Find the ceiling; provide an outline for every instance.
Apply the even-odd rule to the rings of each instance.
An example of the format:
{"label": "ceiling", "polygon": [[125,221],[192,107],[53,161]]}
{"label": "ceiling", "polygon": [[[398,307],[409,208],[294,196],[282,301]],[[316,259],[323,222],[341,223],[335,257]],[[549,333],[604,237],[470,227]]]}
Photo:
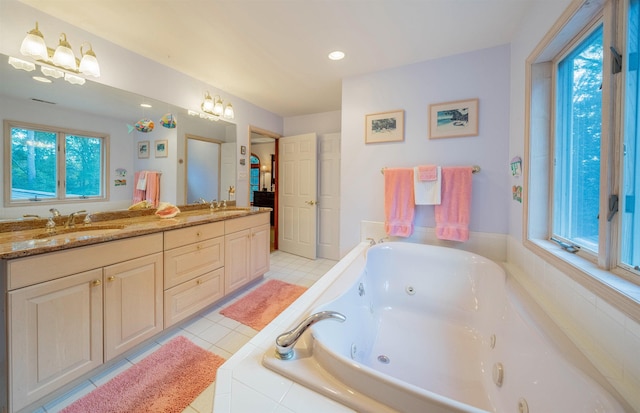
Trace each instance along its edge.
{"label": "ceiling", "polygon": [[[508,43],[531,3],[556,0],[136,0],[19,0],[24,3],[132,51],[172,68],[279,115],[285,117],[341,110],[341,80],[348,77]],[[347,54],[342,61],[329,61],[327,54],[337,48]],[[99,60],[101,51],[95,50]]]}

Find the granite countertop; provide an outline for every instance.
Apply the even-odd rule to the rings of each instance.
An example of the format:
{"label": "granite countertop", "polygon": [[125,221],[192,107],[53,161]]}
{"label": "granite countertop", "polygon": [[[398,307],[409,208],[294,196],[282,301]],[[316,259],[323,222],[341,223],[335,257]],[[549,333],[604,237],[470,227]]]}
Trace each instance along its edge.
{"label": "granite countertop", "polygon": [[44,227],[48,219],[22,219],[0,222],[0,259],[18,258],[126,238],[231,219],[261,213],[271,212],[271,208],[253,207],[228,207],[211,210],[208,206],[195,205],[179,206],[181,212],[173,218],[161,218],[155,215],[155,209],[132,211],[128,210],[96,213],[90,214],[91,224],[83,224],[85,214],[81,214],[76,217],[76,224],[74,228],[64,228],[65,217],[55,218],[56,227],[49,231]]}

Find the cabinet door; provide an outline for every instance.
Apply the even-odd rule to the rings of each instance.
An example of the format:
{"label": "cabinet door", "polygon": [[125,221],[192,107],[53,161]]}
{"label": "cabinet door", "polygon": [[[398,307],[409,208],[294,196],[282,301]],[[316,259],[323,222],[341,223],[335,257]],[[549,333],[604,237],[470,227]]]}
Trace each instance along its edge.
{"label": "cabinet door", "polygon": [[270,226],[266,224],[251,229],[251,249],[250,247],[251,266],[250,270],[252,280],[260,276],[261,276],[269,270],[270,258]]}
{"label": "cabinet door", "polygon": [[162,254],[158,253],[106,267],[104,271],[105,288],[104,299],[104,309],[105,361],[109,360],[156,334],[163,330],[163,265]]}
{"label": "cabinet door", "polygon": [[10,411],[16,411],[102,364],[103,360],[102,355],[102,292],[102,269],[97,269],[8,292],[8,314],[9,344],[8,353],[10,392]]}
{"label": "cabinet door", "polygon": [[225,235],[225,296],[250,281],[250,230],[248,229]]}

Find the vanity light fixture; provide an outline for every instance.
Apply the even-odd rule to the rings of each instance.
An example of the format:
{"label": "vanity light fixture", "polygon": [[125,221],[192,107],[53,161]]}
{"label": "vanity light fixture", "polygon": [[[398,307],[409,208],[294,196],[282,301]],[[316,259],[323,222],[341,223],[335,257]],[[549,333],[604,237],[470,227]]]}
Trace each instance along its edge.
{"label": "vanity light fixture", "polygon": [[[21,54],[31,57],[41,64],[41,70],[44,75],[56,78],[63,78],[70,83],[75,84],[85,84],[85,79],[80,75],[100,77],[100,68],[95,54],[90,43],[86,42],[82,44],[80,48],[81,60],[77,59],[68,41],[65,33],[61,33],[59,37],[59,42],[55,50],[47,47],[42,34],[39,30],[38,23],[36,21],[35,28],[28,32],[21,45],[20,50]],[[14,68],[29,71],[35,70],[35,64],[18,59],[10,58],[9,62]],[[84,49],[85,45],[89,46],[87,50]]]}
{"label": "vanity light fixture", "polygon": [[229,102],[225,107],[221,98],[217,94],[213,99],[208,91],[205,94],[205,95],[204,99],[201,105],[201,110],[209,115],[206,116],[213,116],[217,118],[223,117],[230,120],[235,118],[233,107]]}

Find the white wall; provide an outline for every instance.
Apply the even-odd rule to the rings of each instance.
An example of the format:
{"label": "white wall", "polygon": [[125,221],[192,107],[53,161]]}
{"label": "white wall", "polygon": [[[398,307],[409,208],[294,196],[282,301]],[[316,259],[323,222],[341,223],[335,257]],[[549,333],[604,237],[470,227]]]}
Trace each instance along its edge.
{"label": "white wall", "polygon": [[293,136],[302,134],[315,132],[318,135],[340,132],[341,130],[341,111],[330,111],[332,112],[327,112],[309,115],[304,115],[292,117],[288,117],[284,119],[284,136]]}
{"label": "white wall", "polygon": [[[509,136],[509,68],[510,62],[509,45],[491,48],[360,76],[344,79],[342,101],[341,224],[340,247],[342,256],[360,240],[360,222],[364,220],[384,222],[384,207],[383,196],[384,178],[380,171],[384,167],[411,167],[422,164],[457,165],[479,165],[483,170],[474,176],[470,231],[506,234],[508,230],[508,203],[512,193],[508,184],[509,168],[508,148]],[[479,136],[428,140],[428,108],[431,104],[479,97]],[[364,144],[365,114],[398,110],[405,110],[405,130],[403,142]],[[416,212],[415,226],[435,227],[433,206],[418,206]]]}

